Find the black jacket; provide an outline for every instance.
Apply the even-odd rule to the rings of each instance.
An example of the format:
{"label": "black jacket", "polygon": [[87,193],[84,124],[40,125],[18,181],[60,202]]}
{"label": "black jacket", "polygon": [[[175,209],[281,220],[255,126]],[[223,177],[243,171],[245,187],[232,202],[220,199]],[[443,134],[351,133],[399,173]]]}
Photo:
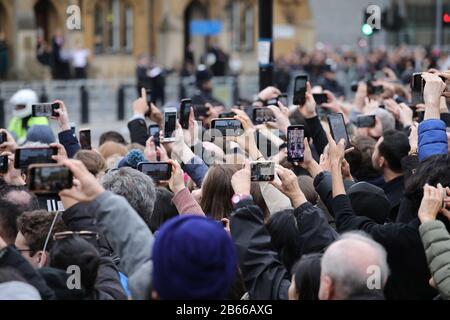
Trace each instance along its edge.
{"label": "black jacket", "polygon": [[146,147],[146,143],[149,138],[149,135],[147,125],[145,120],[143,119],[136,119],[131,121],[128,124],[128,128],[130,132],[131,142],[132,143],[136,143]]}
{"label": "black jacket", "polygon": [[0,251],[0,268],[6,267],[10,267],[20,272],[27,282],[38,290],[41,296],[42,300],[55,300],[56,298],[54,291],[48,286],[45,280],[23,256],[14,248],[14,247],[10,246],[5,248]]}
{"label": "black jacket", "polygon": [[[264,224],[264,215],[260,208],[251,200],[245,200],[238,204],[238,208],[233,214],[231,220],[231,233],[238,252],[239,265],[241,269],[246,287],[252,300],[286,300],[288,296],[288,290],[291,282],[290,274],[281,263],[277,254],[272,247],[270,235]],[[320,209],[314,207],[308,203],[293,211],[297,221],[299,232],[299,237],[302,244],[299,250],[300,255],[322,251],[337,238],[337,234],[332,230]]]}
{"label": "black jacket", "polygon": [[333,199],[333,211],[335,215],[337,228],[340,233],[357,230],[364,231],[373,237],[375,241],[383,245],[387,252],[387,258],[391,271],[391,275],[385,289],[385,295],[388,300],[407,300],[432,299],[439,293],[430,287],[428,282],[431,277],[419,232],[420,221],[416,219],[407,224],[393,223],[390,224],[380,225],[366,217],[356,216],[353,211],[349,198],[344,194]]}

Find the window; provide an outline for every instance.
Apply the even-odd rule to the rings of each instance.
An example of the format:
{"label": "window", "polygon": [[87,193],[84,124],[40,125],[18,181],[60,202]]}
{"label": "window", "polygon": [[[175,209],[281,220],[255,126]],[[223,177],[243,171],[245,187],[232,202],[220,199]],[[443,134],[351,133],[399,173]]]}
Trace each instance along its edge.
{"label": "window", "polygon": [[241,43],[241,26],[240,3],[237,1],[232,1],[231,8],[231,15],[230,13],[231,20],[232,42],[232,49],[235,51],[240,51]]}
{"label": "window", "polygon": [[252,51],[254,48],[254,11],[252,6],[247,6],[244,12],[244,27],[243,34],[244,32],[243,40],[243,44],[244,50],[248,51]]}
{"label": "window", "polygon": [[104,20],[105,22],[104,16],[104,12],[102,6],[98,4],[97,3],[95,7],[94,20],[94,49],[96,54],[100,54],[104,52]]}
{"label": "window", "polygon": [[127,6],[125,10],[125,20],[123,25],[125,26],[124,31],[123,39],[124,39],[123,47],[125,48],[126,52],[130,53],[133,51],[134,41],[133,37],[134,35],[134,17],[133,8],[129,6]]}

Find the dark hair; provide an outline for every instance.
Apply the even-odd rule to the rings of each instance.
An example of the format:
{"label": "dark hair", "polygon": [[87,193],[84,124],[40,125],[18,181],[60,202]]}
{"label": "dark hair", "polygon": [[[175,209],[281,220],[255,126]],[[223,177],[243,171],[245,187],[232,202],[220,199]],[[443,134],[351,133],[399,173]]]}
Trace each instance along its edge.
{"label": "dark hair", "polygon": [[383,136],[383,142],[379,146],[379,150],[380,156],[383,156],[385,158],[390,169],[397,173],[401,173],[402,169],[401,160],[408,155],[410,150],[410,146],[408,137],[405,133],[398,131],[394,130],[390,130],[385,132]]}
{"label": "dark hair", "polygon": [[100,258],[98,250],[94,246],[84,239],[78,236],[71,236],[64,239],[60,240],[54,242],[52,249],[50,252],[50,261],[49,266],[60,270],[67,271],[70,266],[77,266],[80,268],[81,282],[82,288],[86,290],[87,294],[92,293],[95,287],[95,283],[100,262]]}
{"label": "dark hair", "polygon": [[348,153],[345,158],[349,164],[351,173],[354,178],[359,181],[363,181],[375,179],[381,175],[373,166],[372,161],[372,157],[375,148],[376,142],[373,138],[369,137],[355,137],[352,141],[353,151]]}
{"label": "dark hair", "polygon": [[99,142],[99,146],[101,146],[105,143],[111,141],[111,142],[115,142],[120,144],[125,145],[127,144],[125,138],[119,133],[115,131],[110,131],[103,133],[100,137]]}
{"label": "dark hair", "polygon": [[271,242],[275,250],[277,251],[283,265],[290,271],[294,264],[301,256],[300,248],[301,246],[298,235],[299,231],[297,225],[297,221],[293,213],[293,210],[285,210],[271,215],[266,225],[271,237]]}
{"label": "dark hair", "polygon": [[172,203],[173,198],[174,194],[168,190],[164,188],[156,188],[156,204],[152,215],[150,216],[149,225],[150,230],[154,233],[167,221],[174,217],[178,216],[179,214],[177,209]]}
{"label": "dark hair", "polygon": [[318,300],[319,291],[320,287],[321,265],[322,254],[312,254],[308,255],[304,255],[295,265],[292,270],[292,274],[294,275],[294,279],[299,300],[312,301]]}
{"label": "dark hair", "polygon": [[268,207],[262,193],[259,183],[252,183],[251,186],[251,190],[250,192],[254,202],[262,211],[264,216],[264,221],[265,221],[269,218],[270,214]]}
{"label": "dark hair", "polygon": [[20,271],[11,267],[3,267],[1,268],[0,269],[0,283],[5,283],[14,281],[27,283],[26,279],[23,276],[20,272]]}
{"label": "dark hair", "polygon": [[[25,187],[21,186],[7,185],[2,185],[0,188],[0,199],[8,202],[16,206],[18,211],[20,211],[20,213],[37,210],[39,209],[39,202],[36,196],[32,193]],[[18,199],[12,198],[10,194],[14,192],[22,192],[28,195],[29,199],[20,199],[21,201]]]}
{"label": "dark hair", "polygon": [[95,151],[89,150],[79,150],[74,157],[75,160],[79,160],[80,161],[85,165],[89,172],[96,176],[100,173],[106,171],[107,167],[106,162],[102,155],[99,153]]}
{"label": "dark hair", "polygon": [[8,244],[14,244],[18,232],[17,225],[17,219],[20,215],[22,213],[17,206],[9,202],[4,200],[0,200],[0,235],[4,240]]}
{"label": "dark hair", "polygon": [[[23,214],[18,218],[17,223],[18,230],[21,232],[25,239],[30,250],[30,256],[34,256],[38,251],[43,250],[44,245],[55,217],[55,213],[51,213],[41,210],[37,211],[27,212]],[[53,236],[55,233],[67,231],[68,229],[65,225],[60,215],[57,219],[48,242],[47,251],[50,251],[53,243]]]}
{"label": "dark hair", "polygon": [[302,175],[298,177],[298,182],[301,190],[304,194],[308,202],[316,206],[319,200],[319,196],[315,189],[314,184],[314,180],[310,176]]}

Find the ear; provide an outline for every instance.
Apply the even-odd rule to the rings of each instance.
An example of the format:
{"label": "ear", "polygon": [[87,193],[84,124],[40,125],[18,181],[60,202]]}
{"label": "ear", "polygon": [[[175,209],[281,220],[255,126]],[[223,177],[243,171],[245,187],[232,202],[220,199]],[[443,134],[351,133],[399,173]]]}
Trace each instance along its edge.
{"label": "ear", "polygon": [[330,300],[332,299],[333,291],[333,284],[331,278],[327,276],[322,276],[321,279],[321,283],[319,293],[319,300],[324,300],[322,301]]}
{"label": "ear", "polygon": [[384,157],[382,156],[381,155],[378,159],[378,164],[379,168],[384,168],[385,164],[386,166],[386,161]]}
{"label": "ear", "polygon": [[47,265],[48,257],[48,253],[43,251],[40,251],[36,253],[37,255],[37,259],[39,267],[39,268],[43,268]]}

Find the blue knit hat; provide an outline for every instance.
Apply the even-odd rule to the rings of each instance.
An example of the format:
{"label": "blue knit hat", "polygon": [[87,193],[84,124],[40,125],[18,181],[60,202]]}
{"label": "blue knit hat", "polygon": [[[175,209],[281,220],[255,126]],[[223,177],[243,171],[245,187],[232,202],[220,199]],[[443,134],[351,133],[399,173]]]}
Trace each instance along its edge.
{"label": "blue knit hat", "polygon": [[234,282],[237,269],[237,261],[235,248],[231,238],[218,223],[203,217],[188,215],[184,215],[172,219],[162,226],[156,237],[153,252],[153,285],[160,298],[164,300],[221,300],[225,299]]}
{"label": "blue knit hat", "polygon": [[26,141],[29,142],[37,142],[45,144],[51,144],[56,142],[56,139],[54,134],[51,128],[47,125],[34,125],[29,128],[27,132],[27,136]]}
{"label": "blue knit hat", "polygon": [[144,155],[140,150],[134,149],[133,149],[121,160],[117,168],[130,167],[134,169],[137,169],[139,163],[147,161],[146,160]]}

